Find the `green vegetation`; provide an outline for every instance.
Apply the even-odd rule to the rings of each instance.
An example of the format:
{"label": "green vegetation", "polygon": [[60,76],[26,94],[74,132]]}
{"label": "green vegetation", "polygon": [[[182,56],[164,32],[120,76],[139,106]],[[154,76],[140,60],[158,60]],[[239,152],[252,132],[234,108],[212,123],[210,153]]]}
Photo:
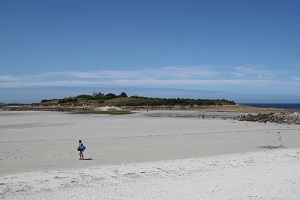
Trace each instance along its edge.
{"label": "green vegetation", "polygon": [[98,93],[94,92],[92,95],[82,94],[75,97],[69,97],[61,99],[43,100],[41,102],[42,105],[52,105],[56,104],[80,106],[84,104],[86,105],[101,106],[164,106],[192,106],[196,105],[198,106],[219,105],[235,105],[236,102],[223,99],[209,100],[211,99],[200,99],[178,98],[151,98],[138,96],[134,96],[128,97],[125,91],[118,95],[112,93],[104,94],[100,92]]}

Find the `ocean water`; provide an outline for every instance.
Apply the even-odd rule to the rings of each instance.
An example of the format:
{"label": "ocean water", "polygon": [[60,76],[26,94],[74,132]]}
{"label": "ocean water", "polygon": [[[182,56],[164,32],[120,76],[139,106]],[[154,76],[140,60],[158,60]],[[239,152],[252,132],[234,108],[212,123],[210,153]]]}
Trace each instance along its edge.
{"label": "ocean water", "polygon": [[272,108],[287,109],[296,110],[300,110],[300,103],[240,103],[240,105],[244,105],[257,107],[264,108]]}

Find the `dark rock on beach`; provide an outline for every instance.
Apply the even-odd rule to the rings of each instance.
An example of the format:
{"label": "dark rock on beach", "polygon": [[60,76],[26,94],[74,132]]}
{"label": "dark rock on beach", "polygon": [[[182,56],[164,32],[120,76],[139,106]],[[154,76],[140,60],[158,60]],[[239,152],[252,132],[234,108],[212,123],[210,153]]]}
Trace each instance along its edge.
{"label": "dark rock on beach", "polygon": [[272,113],[262,114],[261,113],[256,115],[250,114],[246,115],[242,115],[235,118],[237,120],[242,121],[265,122],[263,123],[269,122],[283,124],[300,124],[300,115],[298,112],[282,111],[280,112],[276,112]]}

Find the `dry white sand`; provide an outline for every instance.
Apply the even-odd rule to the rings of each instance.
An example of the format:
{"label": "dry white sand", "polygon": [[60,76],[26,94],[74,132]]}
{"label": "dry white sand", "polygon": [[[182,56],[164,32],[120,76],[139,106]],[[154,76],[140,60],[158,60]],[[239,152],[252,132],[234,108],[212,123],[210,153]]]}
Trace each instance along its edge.
{"label": "dry white sand", "polygon": [[[208,118],[211,113],[205,113],[206,119],[194,117],[199,113],[191,112],[152,112],[121,116],[95,115],[76,115],[64,113],[48,112],[12,112],[0,111],[1,176],[0,183],[0,198],[7,199],[72,199],[76,198],[91,199],[300,199],[300,125],[292,125],[270,124],[234,121],[229,119]],[[82,139],[87,148],[84,154],[89,160],[80,161],[76,149],[79,139]],[[276,149],[266,149],[260,147],[281,145],[286,148]],[[145,116],[145,114],[155,115],[156,117]]]}

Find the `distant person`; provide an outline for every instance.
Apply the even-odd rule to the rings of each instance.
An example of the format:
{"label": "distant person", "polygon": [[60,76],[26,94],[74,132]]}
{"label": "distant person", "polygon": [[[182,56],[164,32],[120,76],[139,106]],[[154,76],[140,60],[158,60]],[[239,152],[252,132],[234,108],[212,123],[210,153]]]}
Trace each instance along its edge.
{"label": "distant person", "polygon": [[79,140],[79,144],[78,148],[80,159],[78,160],[84,160],[83,152],[86,148],[83,144],[81,140]]}

